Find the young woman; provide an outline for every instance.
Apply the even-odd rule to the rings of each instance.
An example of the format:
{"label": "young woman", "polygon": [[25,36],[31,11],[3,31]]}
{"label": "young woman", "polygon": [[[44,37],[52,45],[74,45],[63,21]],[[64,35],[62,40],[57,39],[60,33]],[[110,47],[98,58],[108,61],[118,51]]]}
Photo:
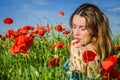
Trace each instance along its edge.
{"label": "young woman", "polygon": [[[81,5],[75,10],[70,19],[70,24],[72,31],[71,51],[70,58],[64,66],[65,68],[68,65],[71,72],[71,79],[80,80],[82,79],[83,75],[84,74],[88,79],[93,78],[95,78],[98,71],[99,67],[101,67],[101,61],[102,61],[109,55],[110,55],[113,49],[113,45],[111,37],[111,31],[109,25],[108,17],[94,4],[89,3],[85,3]],[[90,61],[86,62],[83,60],[83,56],[85,53],[86,51],[86,55],[87,55],[87,51],[91,53],[94,53],[94,59]],[[91,57],[90,56],[86,56],[89,57]],[[75,75],[76,73],[76,77]]]}

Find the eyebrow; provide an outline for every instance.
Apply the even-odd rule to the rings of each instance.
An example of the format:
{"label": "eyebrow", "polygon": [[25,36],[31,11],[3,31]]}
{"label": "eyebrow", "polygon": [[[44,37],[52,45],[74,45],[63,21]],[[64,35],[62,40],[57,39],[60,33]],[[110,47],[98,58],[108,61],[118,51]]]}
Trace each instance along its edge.
{"label": "eyebrow", "polygon": [[[78,27],[85,27],[85,25],[81,25]],[[73,22],[72,25],[72,26],[76,26]]]}

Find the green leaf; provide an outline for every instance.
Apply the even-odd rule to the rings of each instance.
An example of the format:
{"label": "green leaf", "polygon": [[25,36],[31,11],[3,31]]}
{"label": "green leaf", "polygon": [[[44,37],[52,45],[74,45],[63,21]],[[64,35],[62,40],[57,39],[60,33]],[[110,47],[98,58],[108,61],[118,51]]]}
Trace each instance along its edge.
{"label": "green leaf", "polygon": [[78,49],[78,56],[80,56],[80,51]]}

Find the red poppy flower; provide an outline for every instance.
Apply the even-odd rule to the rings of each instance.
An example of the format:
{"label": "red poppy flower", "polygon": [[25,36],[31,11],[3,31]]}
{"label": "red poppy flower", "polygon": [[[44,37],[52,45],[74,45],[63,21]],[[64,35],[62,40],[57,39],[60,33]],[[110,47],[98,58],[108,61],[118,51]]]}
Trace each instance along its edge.
{"label": "red poppy flower", "polygon": [[48,65],[49,67],[58,66],[60,65],[60,58],[52,58],[51,62],[49,59],[48,61]]}
{"label": "red poppy flower", "polygon": [[0,38],[2,38],[2,36],[4,35],[0,34]]}
{"label": "red poppy flower", "polygon": [[30,32],[26,29],[20,28],[19,29],[18,28],[16,32],[20,35],[26,35]]}
{"label": "red poppy flower", "polygon": [[116,45],[118,46],[115,46],[115,51],[120,51],[120,45]]}
{"label": "red poppy flower", "polygon": [[44,29],[46,32],[47,28],[46,26],[36,26],[36,29],[40,30],[38,29]]}
{"label": "red poppy flower", "polygon": [[83,53],[83,57],[82,60],[86,63],[90,61],[93,61],[95,59],[96,55],[97,54],[92,51],[88,50]]}
{"label": "red poppy flower", "polygon": [[59,66],[60,64],[60,58],[52,58],[52,63],[53,61],[54,65]]}
{"label": "red poppy flower", "polygon": [[54,48],[58,45],[55,43],[51,45],[53,46],[52,47]]}
{"label": "red poppy flower", "polygon": [[69,34],[71,32],[67,30],[63,30],[63,32],[62,30],[63,34]]}
{"label": "red poppy flower", "polygon": [[64,44],[63,42],[59,42],[52,44],[53,49],[54,48],[57,47],[61,48],[65,45]]}
{"label": "red poppy flower", "polygon": [[33,44],[33,38],[30,36],[21,35],[19,36],[14,40],[14,44],[10,49],[10,51],[14,54],[21,53],[28,54],[29,49]]}
{"label": "red poppy flower", "polygon": [[[117,55],[112,55],[108,57],[102,62],[102,67],[99,71],[99,72],[103,72],[103,77],[102,75],[103,79],[104,80],[108,80],[108,78],[111,80],[115,78],[120,79],[120,73],[117,69],[117,65],[116,67],[118,60],[118,59]],[[109,77],[108,75],[109,73]]]}
{"label": "red poppy flower", "polygon": [[19,46],[14,46],[16,45],[10,47],[10,52],[14,54],[16,54],[21,51],[20,50]]}
{"label": "red poppy flower", "polygon": [[44,36],[44,35],[46,31],[43,29],[39,29],[38,33],[40,36]]}
{"label": "red poppy flower", "polygon": [[64,45],[64,43],[62,42],[58,42],[57,45],[57,47],[61,47],[61,49]]}
{"label": "red poppy flower", "polygon": [[102,76],[103,80],[109,80],[107,79],[111,80],[116,79],[120,79],[120,73],[117,69],[113,68],[108,72],[104,71],[103,72],[102,70],[103,74]]}
{"label": "red poppy flower", "polygon": [[52,61],[48,60],[48,65],[49,67],[53,67],[54,63]]}
{"label": "red poppy flower", "polygon": [[60,32],[62,32],[63,29],[61,25],[56,25],[55,27],[55,31],[56,30]]}
{"label": "red poppy flower", "polygon": [[14,30],[13,29],[9,29],[6,33],[5,36],[8,37],[9,37],[14,34]]}
{"label": "red poppy flower", "polygon": [[26,30],[33,30],[35,28],[31,26],[23,26],[23,28],[21,29]]}
{"label": "red poppy flower", "polygon": [[36,32],[31,32],[30,36],[35,37],[36,36]]}
{"label": "red poppy flower", "polygon": [[62,12],[58,12],[60,13],[58,14],[60,17],[64,16],[64,12],[60,11]]}
{"label": "red poppy flower", "polygon": [[67,47],[69,51],[71,47],[71,46],[69,44]]}
{"label": "red poppy flower", "polygon": [[108,57],[104,60],[106,61],[110,61],[113,62],[113,65],[116,65],[118,60],[118,59],[117,55],[113,55]]}
{"label": "red poppy flower", "polygon": [[7,38],[1,34],[0,33],[0,38],[1,40],[5,40]]}
{"label": "red poppy flower", "polygon": [[13,19],[11,18],[5,18],[3,22],[6,24],[12,24],[13,23]]}
{"label": "red poppy flower", "polygon": [[105,59],[106,60],[102,62],[102,66],[105,71],[109,72],[111,69],[112,68],[115,66],[116,66],[118,60],[117,55],[111,55],[113,56],[109,56],[109,57]]}

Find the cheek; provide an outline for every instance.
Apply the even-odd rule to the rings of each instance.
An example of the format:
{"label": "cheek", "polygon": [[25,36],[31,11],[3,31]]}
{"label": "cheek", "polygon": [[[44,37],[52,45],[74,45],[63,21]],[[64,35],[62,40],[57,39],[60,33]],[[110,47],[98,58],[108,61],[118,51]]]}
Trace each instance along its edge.
{"label": "cheek", "polygon": [[91,35],[87,32],[85,33],[83,33],[82,36],[83,40],[89,42],[91,41]]}
{"label": "cheek", "polygon": [[91,42],[91,36],[89,35],[87,35],[84,40],[87,42]]}

